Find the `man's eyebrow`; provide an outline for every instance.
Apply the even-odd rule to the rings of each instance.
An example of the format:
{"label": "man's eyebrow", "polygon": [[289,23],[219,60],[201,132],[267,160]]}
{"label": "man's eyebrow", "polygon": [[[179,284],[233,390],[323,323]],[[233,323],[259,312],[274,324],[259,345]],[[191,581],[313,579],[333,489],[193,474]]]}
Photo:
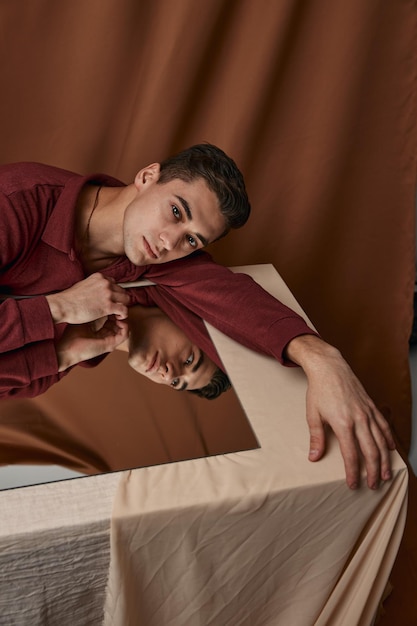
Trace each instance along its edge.
{"label": "man's eyebrow", "polygon": [[197,371],[200,367],[204,361],[204,354],[201,350],[200,352],[200,356],[197,362],[192,369],[192,371],[193,373]]}
{"label": "man's eyebrow", "polygon": [[182,205],[185,212],[188,220],[191,221],[192,219],[192,213],[189,204],[183,197],[176,195],[174,196],[179,200]]}
{"label": "man's eyebrow", "polygon": [[[197,362],[192,369],[192,373],[195,373],[200,367],[203,363],[204,361],[204,354],[200,349],[200,354],[199,358]],[[188,386],[188,382],[184,382],[182,386],[177,390],[180,391],[185,391]]]}
{"label": "man's eyebrow", "polygon": [[[193,218],[191,210],[189,204],[186,199],[182,197],[175,194],[175,197],[178,199],[182,206],[187,218],[190,222]],[[196,235],[200,240],[204,247],[208,245],[208,241],[204,236],[199,233],[195,233]]]}

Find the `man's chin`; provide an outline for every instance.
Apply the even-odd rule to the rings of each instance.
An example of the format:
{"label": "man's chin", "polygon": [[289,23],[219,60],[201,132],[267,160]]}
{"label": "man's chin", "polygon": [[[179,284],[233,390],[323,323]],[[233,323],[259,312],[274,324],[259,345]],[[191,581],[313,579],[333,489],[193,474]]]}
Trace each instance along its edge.
{"label": "man's chin", "polygon": [[140,252],[132,254],[127,251],[125,251],[125,255],[132,264],[139,267],[153,264],[155,260],[156,259],[151,259],[146,256],[142,253]]}

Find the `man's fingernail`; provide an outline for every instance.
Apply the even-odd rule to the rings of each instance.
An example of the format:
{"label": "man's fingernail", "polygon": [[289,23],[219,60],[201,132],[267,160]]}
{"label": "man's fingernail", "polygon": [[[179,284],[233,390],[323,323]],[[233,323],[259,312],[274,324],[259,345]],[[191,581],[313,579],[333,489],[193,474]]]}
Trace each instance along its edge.
{"label": "man's fingernail", "polygon": [[357,485],[358,486],[356,482],[354,482],[350,484],[350,488],[353,490],[357,489]]}
{"label": "man's fingernail", "polygon": [[386,471],[383,476],[384,480],[390,480],[392,477],[392,475],[390,471]]}
{"label": "man's fingernail", "polygon": [[309,457],[312,458],[317,458],[319,455],[319,451],[315,449],[309,451]]}

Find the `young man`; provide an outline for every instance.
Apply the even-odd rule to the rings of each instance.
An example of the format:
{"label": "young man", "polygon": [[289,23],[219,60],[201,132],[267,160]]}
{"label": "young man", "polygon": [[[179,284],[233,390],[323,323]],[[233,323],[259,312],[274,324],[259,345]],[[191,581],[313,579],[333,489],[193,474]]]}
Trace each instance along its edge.
{"label": "young man", "polygon": [[153,382],[167,386],[177,391],[188,391],[207,399],[215,399],[232,386],[225,372],[212,360],[158,307],[136,305],[129,308],[128,315],[128,322],[116,320],[109,318],[94,329],[92,323],[77,325],[68,325],[56,348],[59,368],[60,372],[66,373],[75,365],[95,356],[92,350],[97,350],[101,355],[101,349],[98,345],[102,339],[105,345],[107,337],[117,336],[117,349],[128,353],[128,362],[133,369]]}
{"label": "young man", "polygon": [[0,167],[0,282],[10,293],[24,295],[51,294],[23,300],[7,299],[1,306],[0,352],[19,351],[21,355],[20,377],[23,395],[25,380],[29,386],[44,376],[58,376],[55,346],[62,332],[62,323],[80,324],[108,315],[123,319],[127,314],[127,306],[136,302],[135,292],[126,293],[115,284],[145,277],[158,284],[154,304],[159,306],[195,340],[193,324],[184,324],[183,306],[248,347],[273,356],[282,363],[302,365],[308,379],[307,418],[311,435],[310,460],[319,460],[325,451],[325,425],[329,424],[338,438],[345,464],[348,485],[353,489],[359,485],[359,457],[364,456],[369,487],[377,488],[379,481],[391,478],[389,452],[395,446],[388,425],[338,351],[321,340],[300,317],[273,298],[246,276],[233,274],[203,253],[178,261],[174,261],[204,247],[246,221],[250,210],[242,177],[235,165],[221,150],[209,145],[198,145],[159,164],[152,163],[138,172],[133,183],[126,186],[113,178],[101,175],[86,177],[34,163]]}

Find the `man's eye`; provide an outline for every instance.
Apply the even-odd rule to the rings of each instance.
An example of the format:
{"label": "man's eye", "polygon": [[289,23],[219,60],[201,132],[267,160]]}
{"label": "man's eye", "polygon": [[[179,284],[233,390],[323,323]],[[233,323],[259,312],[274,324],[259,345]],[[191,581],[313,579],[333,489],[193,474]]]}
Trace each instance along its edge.
{"label": "man's eye", "polygon": [[176,388],[179,384],[179,378],[176,378],[172,380],[171,385],[172,387]]}
{"label": "man's eye", "polygon": [[189,235],[187,235],[187,241],[191,248],[196,248],[198,244],[196,240],[193,236]]}
{"label": "man's eye", "polygon": [[172,212],[174,216],[177,220],[181,219],[181,213],[177,206],[176,205],[172,205]]}
{"label": "man's eye", "polygon": [[191,353],[191,354],[186,360],[184,363],[186,366],[190,366],[194,361],[194,353]]}

